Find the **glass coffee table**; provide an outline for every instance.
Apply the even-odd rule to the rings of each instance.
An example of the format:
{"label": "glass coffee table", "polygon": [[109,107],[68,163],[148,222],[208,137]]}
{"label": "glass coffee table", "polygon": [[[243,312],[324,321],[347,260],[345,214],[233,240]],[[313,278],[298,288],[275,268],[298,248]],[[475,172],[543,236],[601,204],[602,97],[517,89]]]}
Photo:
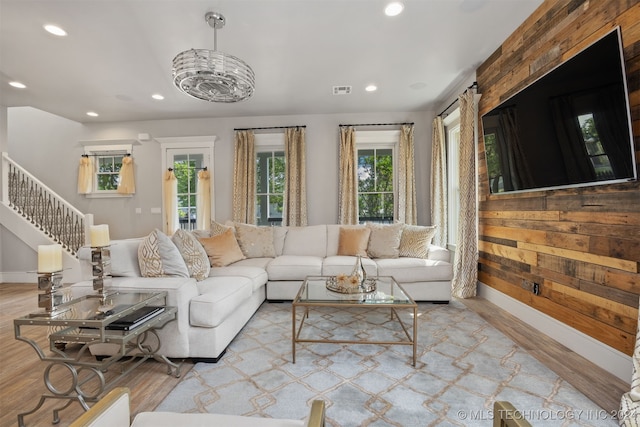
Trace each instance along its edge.
{"label": "glass coffee table", "polygon": [[[304,281],[292,304],[292,360],[295,364],[296,348],[296,343],[327,343],[350,344],[408,345],[413,348],[412,366],[416,365],[417,337],[417,304],[392,277],[376,277],[376,288],[373,292],[362,293],[344,294],[327,289],[327,281],[331,277],[317,276],[309,276]],[[310,309],[321,307],[343,308],[348,307],[363,307],[375,310],[390,310],[391,319],[395,318],[401,326],[406,338],[398,341],[390,340],[346,340],[325,338],[306,338],[301,335],[305,322],[309,317]],[[407,327],[398,314],[399,309],[410,310],[413,320],[413,328]],[[303,309],[301,318],[298,323],[297,312],[299,308]],[[370,323],[372,328],[379,326],[374,323]]]}
{"label": "glass coffee table", "polygon": [[[92,295],[70,300],[60,305],[64,310],[59,314],[51,316],[46,313],[34,313],[14,320],[15,338],[30,345],[46,365],[43,379],[48,392],[42,395],[37,405],[32,410],[18,414],[18,426],[24,427],[24,417],[37,411],[47,399],[65,399],[68,403],[53,410],[53,424],[59,422],[59,412],[77,400],[85,410],[89,409],[87,402],[96,402],[101,394],[112,384],[129,374],[135,368],[151,358],[166,364],[168,374],[179,377],[181,367],[159,353],[160,341],[156,331],[176,319],[177,307],[166,306],[167,292],[140,293],[136,292],[117,292],[102,298]],[[153,314],[140,319],[139,323],[118,327],[119,319],[127,319],[130,314],[151,306]],[[99,358],[91,356],[89,347],[96,344],[112,344],[113,354]],[[34,327],[48,327],[46,342],[39,338]]]}

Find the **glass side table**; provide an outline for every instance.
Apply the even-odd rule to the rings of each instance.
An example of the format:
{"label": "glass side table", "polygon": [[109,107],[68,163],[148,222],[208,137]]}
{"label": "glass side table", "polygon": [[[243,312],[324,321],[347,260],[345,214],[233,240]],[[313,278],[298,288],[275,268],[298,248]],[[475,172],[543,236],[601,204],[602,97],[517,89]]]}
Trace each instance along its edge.
{"label": "glass side table", "polygon": [[[64,302],[66,311],[52,317],[39,313],[34,313],[14,320],[15,338],[30,345],[46,365],[44,372],[44,383],[49,393],[44,393],[34,409],[18,414],[19,427],[24,427],[24,417],[37,411],[48,398],[69,400],[64,405],[53,410],[53,423],[59,423],[59,412],[75,401],[79,402],[85,410],[89,409],[87,402],[96,402],[106,389],[151,357],[167,365],[169,375],[180,377],[180,366],[159,353],[160,341],[155,329],[160,329],[176,318],[177,308],[166,306],[167,292],[142,293],[128,292],[117,292],[103,299],[90,295]],[[129,330],[113,330],[109,325],[145,306],[162,307],[159,313],[144,320]],[[99,357],[92,356],[89,347],[96,344],[112,344],[110,355]],[[28,336],[34,331],[33,327],[48,327],[48,350],[41,341]]]}

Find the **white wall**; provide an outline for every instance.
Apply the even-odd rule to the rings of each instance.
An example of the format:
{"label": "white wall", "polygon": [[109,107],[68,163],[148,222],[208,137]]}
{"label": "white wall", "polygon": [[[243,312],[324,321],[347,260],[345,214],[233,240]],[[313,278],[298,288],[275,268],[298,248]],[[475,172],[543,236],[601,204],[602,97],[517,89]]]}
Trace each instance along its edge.
{"label": "white wall", "polygon": [[[336,223],[338,211],[337,187],[339,124],[366,123],[415,122],[416,186],[419,224],[430,225],[429,200],[429,183],[431,156],[431,123],[434,112],[315,115],[189,119],[87,124],[81,124],[29,107],[9,108],[8,117],[8,150],[11,157],[84,213],[94,213],[94,223],[109,223],[111,236],[115,239],[146,235],[156,227],[161,228],[161,215],[151,213],[151,208],[161,207],[161,178],[163,171],[160,146],[153,138],[215,135],[214,164],[214,194],[216,211],[213,216],[220,221],[231,219],[232,207],[233,128],[241,127],[306,125],[307,161],[308,218],[310,224]],[[135,164],[136,194],[128,198],[91,199],[77,194],[77,167],[83,148],[79,141],[94,140],[137,139],[140,133],[148,133],[153,139],[134,145],[133,154]],[[8,261],[5,256],[4,265],[9,265],[21,256],[19,249]],[[6,239],[2,239],[2,248],[6,251]],[[136,208],[141,208],[142,214],[135,214]],[[372,129],[389,129],[380,127]]]}

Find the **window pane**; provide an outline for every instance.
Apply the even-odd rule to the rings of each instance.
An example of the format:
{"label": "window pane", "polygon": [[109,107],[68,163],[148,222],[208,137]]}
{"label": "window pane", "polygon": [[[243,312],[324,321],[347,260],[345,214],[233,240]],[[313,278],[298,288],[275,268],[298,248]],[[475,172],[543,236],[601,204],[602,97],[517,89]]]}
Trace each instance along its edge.
{"label": "window pane", "polygon": [[283,196],[279,195],[269,196],[269,218],[282,218],[283,204]]}
{"label": "window pane", "polygon": [[375,154],[374,150],[358,150],[358,168],[357,172],[358,176],[358,191],[361,192],[375,191]]}
{"label": "window pane", "polygon": [[388,149],[377,150],[376,155],[376,191],[393,191],[393,166],[392,151]]}
{"label": "window pane", "polygon": [[275,152],[272,161],[272,178],[271,193],[284,193],[285,179],[285,162],[284,153],[280,152]]}
{"label": "window pane", "polygon": [[111,157],[98,157],[98,172],[113,172],[114,168],[113,167],[113,158]]}

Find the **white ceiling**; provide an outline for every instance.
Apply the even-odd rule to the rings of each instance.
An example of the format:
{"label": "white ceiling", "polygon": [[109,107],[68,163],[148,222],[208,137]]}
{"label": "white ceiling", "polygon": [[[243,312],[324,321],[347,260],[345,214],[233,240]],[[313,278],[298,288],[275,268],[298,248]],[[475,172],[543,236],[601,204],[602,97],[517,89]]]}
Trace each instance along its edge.
{"label": "white ceiling", "polygon": [[[0,0],[0,104],[7,106],[30,106],[80,122],[115,121],[181,118],[408,111],[423,111],[443,103],[453,88],[472,73],[541,4],[543,0],[404,0],[405,10],[400,16],[390,18],[384,15],[385,0]],[[217,33],[217,49],[241,58],[253,68],[256,75],[256,93],[248,100],[233,104],[216,104],[191,98],[179,92],[172,84],[171,61],[177,53],[191,48],[214,49],[214,31],[206,24],[204,16],[207,11],[221,12],[226,18],[226,26]],[[57,37],[44,31],[43,24],[52,23],[64,28],[69,36]],[[352,95],[332,96],[333,85],[352,85]],[[27,89],[15,89],[6,83],[15,79],[27,85]],[[367,84],[376,84],[379,89],[372,93],[364,92]],[[153,93],[165,95],[164,101],[152,100]],[[86,116],[89,110],[99,113],[97,119]]]}

